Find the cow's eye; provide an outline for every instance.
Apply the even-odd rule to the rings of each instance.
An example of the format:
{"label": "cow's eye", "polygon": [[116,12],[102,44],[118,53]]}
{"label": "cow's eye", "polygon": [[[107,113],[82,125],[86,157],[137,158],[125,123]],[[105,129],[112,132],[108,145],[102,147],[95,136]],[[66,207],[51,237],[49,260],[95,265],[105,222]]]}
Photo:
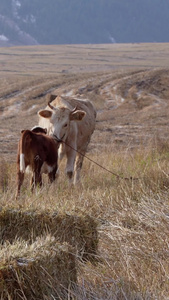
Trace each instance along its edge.
{"label": "cow's eye", "polygon": [[64,126],[65,129],[68,125],[67,122]]}

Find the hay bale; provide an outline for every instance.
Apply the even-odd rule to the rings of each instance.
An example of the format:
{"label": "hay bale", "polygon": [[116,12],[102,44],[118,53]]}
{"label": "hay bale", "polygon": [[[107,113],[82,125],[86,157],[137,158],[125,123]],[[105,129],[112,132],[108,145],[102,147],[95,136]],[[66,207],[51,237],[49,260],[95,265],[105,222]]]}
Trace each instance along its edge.
{"label": "hay bale", "polygon": [[4,245],[0,247],[0,299],[6,300],[31,299],[31,300],[38,299],[68,299],[68,294],[71,295],[71,290],[73,293],[73,287],[77,281],[77,276],[75,254],[72,247],[66,243],[63,244],[57,243],[55,239],[48,236],[44,239],[37,239],[37,241],[31,245],[27,245],[25,241],[19,241],[14,244],[5,243]]}
{"label": "hay bale", "polygon": [[89,259],[93,258],[97,254],[98,244],[98,239],[97,224],[95,220],[91,217],[87,215],[83,216],[72,215],[55,213],[39,212],[29,211],[25,211],[10,209],[5,209],[0,211],[0,238],[2,242],[7,241],[12,242],[17,239],[21,238],[30,242],[31,244],[37,237],[44,236],[50,234],[55,237],[58,241],[63,242],[67,242],[71,245],[76,248],[78,254],[84,259]]}

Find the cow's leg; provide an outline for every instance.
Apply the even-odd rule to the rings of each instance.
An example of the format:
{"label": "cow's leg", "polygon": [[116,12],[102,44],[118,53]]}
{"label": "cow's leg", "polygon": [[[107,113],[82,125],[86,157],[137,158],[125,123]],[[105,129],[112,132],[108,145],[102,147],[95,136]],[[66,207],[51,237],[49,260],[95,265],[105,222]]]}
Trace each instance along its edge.
{"label": "cow's leg", "polygon": [[[74,180],[74,184],[78,183],[80,180],[80,175],[83,163],[84,155],[79,154],[78,152],[75,163],[75,171]],[[83,154],[83,152],[81,153]]]}
{"label": "cow's leg", "polygon": [[17,198],[20,194],[20,190],[24,180],[24,173],[23,173],[19,171],[18,170],[17,177],[17,187],[16,198],[17,200]]}
{"label": "cow's leg", "polygon": [[[59,147],[58,154],[58,156],[59,166],[65,154],[65,145],[62,145],[62,143]],[[56,174],[55,173],[55,178],[58,179],[59,175],[59,167],[57,167]]]}
{"label": "cow's leg", "polygon": [[66,154],[67,158],[66,173],[69,180],[69,183],[72,183],[73,179],[74,165],[76,156],[76,152],[74,150],[70,149]]}
{"label": "cow's leg", "polygon": [[75,163],[75,167],[74,184],[78,183],[80,180],[80,175],[83,163],[83,162],[87,149],[90,139],[89,137],[85,144],[85,146],[81,148],[77,154],[77,155]]}

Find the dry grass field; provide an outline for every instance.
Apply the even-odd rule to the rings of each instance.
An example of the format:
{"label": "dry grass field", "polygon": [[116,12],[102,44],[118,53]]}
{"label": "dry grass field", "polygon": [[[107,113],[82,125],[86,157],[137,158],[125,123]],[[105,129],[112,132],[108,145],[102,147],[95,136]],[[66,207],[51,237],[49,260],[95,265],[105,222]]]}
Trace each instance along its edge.
{"label": "dry grass field", "polygon": [[[169,116],[169,44],[113,44],[109,45],[75,45],[0,48],[0,226],[0,298],[5,300],[34,299],[122,300],[169,300],[169,142],[168,138]],[[17,145],[21,129],[29,129],[38,123],[37,112],[46,106],[46,95],[51,92],[91,100],[97,110],[96,128],[88,148],[87,157],[84,161],[81,186],[70,187],[65,179],[63,161],[58,181],[50,186],[44,176],[44,187],[32,195],[29,188],[29,175],[25,179],[20,199],[15,202],[16,178],[16,161]]]}

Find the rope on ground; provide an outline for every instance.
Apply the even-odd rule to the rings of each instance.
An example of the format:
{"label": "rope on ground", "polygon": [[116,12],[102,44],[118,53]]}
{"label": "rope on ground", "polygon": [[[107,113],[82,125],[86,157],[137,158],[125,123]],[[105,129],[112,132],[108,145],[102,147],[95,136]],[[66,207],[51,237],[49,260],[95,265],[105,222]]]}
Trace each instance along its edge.
{"label": "rope on ground", "polygon": [[95,164],[99,167],[113,175],[117,177],[118,179],[129,180],[133,181],[134,180],[138,180],[138,178],[133,178],[132,176],[130,177],[125,177],[118,174],[112,171],[111,171],[98,163],[82,153],[75,149],[64,141],[59,139],[56,140],[60,142],[61,142],[68,146],[69,147],[73,150],[75,151],[90,161]]}

